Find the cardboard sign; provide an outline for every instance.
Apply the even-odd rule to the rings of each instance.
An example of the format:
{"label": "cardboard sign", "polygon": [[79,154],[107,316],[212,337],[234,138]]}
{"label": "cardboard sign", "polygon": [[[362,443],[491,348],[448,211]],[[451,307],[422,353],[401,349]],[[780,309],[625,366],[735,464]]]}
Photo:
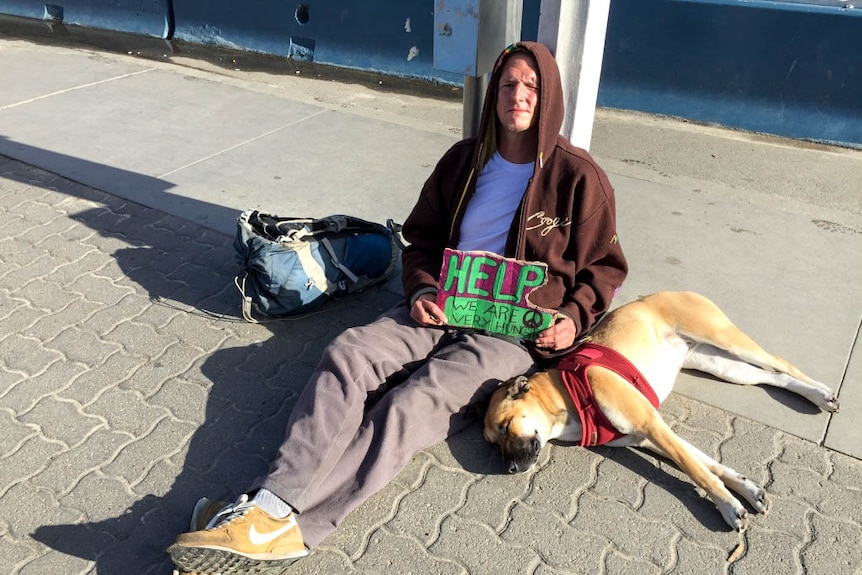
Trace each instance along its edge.
{"label": "cardboard sign", "polygon": [[529,293],[547,282],[547,265],[540,262],[529,262],[503,257],[493,253],[480,251],[460,251],[447,248],[444,253],[443,263],[439,283],[437,304],[447,316],[449,325],[473,328],[533,341],[539,333],[554,324],[555,312],[533,305],[529,300]]}

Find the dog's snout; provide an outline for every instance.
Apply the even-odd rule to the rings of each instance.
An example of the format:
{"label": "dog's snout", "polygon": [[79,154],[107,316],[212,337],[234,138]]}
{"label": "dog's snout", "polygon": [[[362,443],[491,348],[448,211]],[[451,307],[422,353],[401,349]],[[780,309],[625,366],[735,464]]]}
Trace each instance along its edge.
{"label": "dog's snout", "polygon": [[519,461],[514,459],[508,461],[508,474],[517,474],[527,472],[533,467],[534,461]]}
{"label": "dog's snout", "polygon": [[509,474],[523,473],[529,471],[536,463],[542,448],[542,444],[538,437],[526,437],[512,440],[503,448],[504,457],[507,465],[507,470]]}

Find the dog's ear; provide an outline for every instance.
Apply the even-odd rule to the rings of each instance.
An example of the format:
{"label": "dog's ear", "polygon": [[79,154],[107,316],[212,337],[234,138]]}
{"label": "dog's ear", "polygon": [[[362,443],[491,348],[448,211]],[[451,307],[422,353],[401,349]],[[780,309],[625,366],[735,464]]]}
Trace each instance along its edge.
{"label": "dog's ear", "polygon": [[515,400],[519,399],[529,391],[530,386],[528,378],[522,375],[523,376],[518,376],[509,388],[509,392],[508,394],[509,398]]}

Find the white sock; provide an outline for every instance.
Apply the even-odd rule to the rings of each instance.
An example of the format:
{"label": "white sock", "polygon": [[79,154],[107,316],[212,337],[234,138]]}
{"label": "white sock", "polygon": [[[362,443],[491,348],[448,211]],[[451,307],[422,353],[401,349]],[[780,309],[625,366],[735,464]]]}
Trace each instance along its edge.
{"label": "white sock", "polygon": [[285,518],[293,511],[292,507],[273,493],[265,489],[261,488],[256,493],[252,500],[256,505],[269,514],[278,518]]}

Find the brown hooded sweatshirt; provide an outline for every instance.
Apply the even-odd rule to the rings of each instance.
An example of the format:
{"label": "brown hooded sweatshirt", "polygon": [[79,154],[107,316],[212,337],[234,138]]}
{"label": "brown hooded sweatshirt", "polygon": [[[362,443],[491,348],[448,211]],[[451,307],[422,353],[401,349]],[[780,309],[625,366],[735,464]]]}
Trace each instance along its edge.
{"label": "brown hooded sweatshirt", "polygon": [[420,293],[436,293],[444,248],[457,246],[461,224],[467,205],[474,193],[478,174],[496,150],[498,123],[496,113],[497,89],[504,61],[514,52],[529,52],[538,63],[540,91],[538,111],[538,146],[533,173],[510,228],[504,256],[548,263],[548,283],[532,292],[530,299],[534,304],[564,313],[573,319],[579,335],[592,327],[598,317],[607,310],[627,274],[627,264],[617,238],[614,193],[606,175],[585,150],[576,147],[559,134],[564,115],[564,104],[559,70],[551,54],[543,44],[522,42],[508,47],[495,63],[485,99],[478,137],[461,141],[448,150],[424,185],[418,201],[403,227],[404,238],[410,243],[402,255],[404,291],[411,304]]}

